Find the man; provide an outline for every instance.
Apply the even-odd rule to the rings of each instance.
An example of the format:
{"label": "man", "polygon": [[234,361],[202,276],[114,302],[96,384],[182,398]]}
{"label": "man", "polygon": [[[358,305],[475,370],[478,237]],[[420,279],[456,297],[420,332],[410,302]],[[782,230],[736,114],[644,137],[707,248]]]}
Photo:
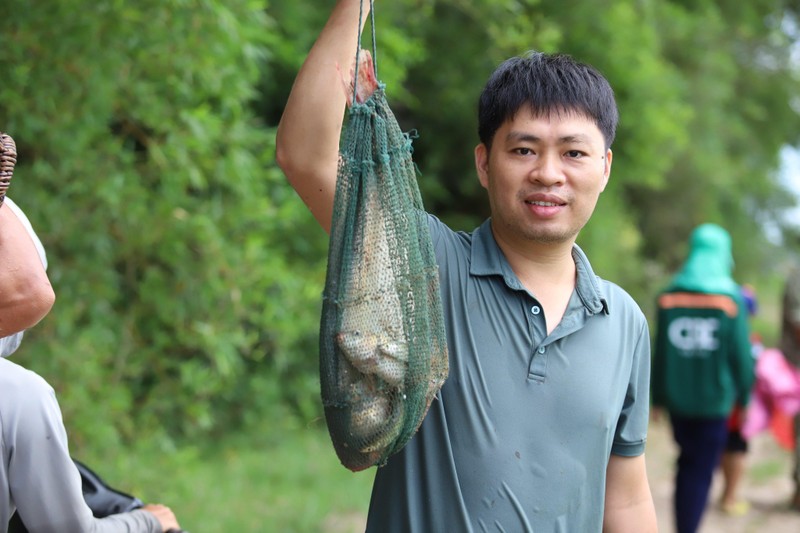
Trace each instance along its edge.
{"label": "man", "polygon": [[[787,278],[783,296],[782,331],[780,348],[789,363],[800,368],[800,265],[795,265]],[[794,419],[795,440],[794,467],[793,478],[795,490],[790,505],[795,511],[800,511],[800,413]]]}
{"label": "man", "polygon": [[705,510],[714,470],[719,463],[728,439],[728,418],[734,406],[746,407],[754,380],[754,364],[749,335],[748,314],[739,286],[731,276],[733,265],[730,235],[722,228],[714,224],[703,224],[693,230],[690,240],[690,249],[687,259],[668,287],[659,297],[653,373],[653,406],[669,411],[675,441],[680,449],[677,466],[674,503],[677,529],[679,533],[695,533]]}
{"label": "man", "polygon": [[[644,456],[649,397],[649,335],[643,313],[623,290],[594,276],[586,256],[574,243],[609,178],[617,111],[611,88],[599,73],[566,57],[537,54],[504,62],[490,79],[479,103],[479,143],[474,152],[479,181],[488,192],[492,217],[471,234],[453,232],[432,215],[428,219],[437,258],[450,357],[450,375],[415,436],[377,472],[366,530],[383,532],[512,531],[648,532],[656,530],[654,507],[647,480]],[[325,230],[330,229],[337,170],[338,148],[345,97],[336,67],[352,64],[357,44],[359,0],[340,0],[300,71],[278,128],[277,157],[288,179]]]}
{"label": "man", "polygon": [[164,505],[149,505],[140,510],[99,519],[94,518],[83,497],[80,475],[69,454],[66,432],[52,386],[38,375],[3,358],[14,352],[19,345],[25,328],[30,328],[44,316],[53,305],[54,295],[45,272],[47,264],[44,250],[25,214],[7,197],[0,210],[0,257],[14,256],[19,269],[24,271],[31,285],[18,284],[8,272],[0,271],[0,286],[10,288],[0,293],[0,324],[8,325],[5,332],[14,334],[0,338],[0,532],[5,532],[11,518],[16,510],[30,533],[80,533],[97,532],[158,533],[180,528],[172,511]]}

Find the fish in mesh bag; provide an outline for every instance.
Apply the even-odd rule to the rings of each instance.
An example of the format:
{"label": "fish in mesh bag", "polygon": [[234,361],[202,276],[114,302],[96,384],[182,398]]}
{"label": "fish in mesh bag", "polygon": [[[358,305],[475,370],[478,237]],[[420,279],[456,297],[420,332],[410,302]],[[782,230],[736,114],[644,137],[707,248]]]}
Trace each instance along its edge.
{"label": "fish in mesh bag", "polygon": [[402,132],[387,102],[383,86],[378,82],[370,52],[360,50],[347,85],[349,111],[341,142],[320,332],[320,372],[322,400],[328,429],[337,455],[343,465],[354,472],[382,464],[414,435],[448,374],[448,357],[437,268],[427,219],[416,180],[416,167],[412,160],[411,136]]}
{"label": "fish in mesh bag", "polygon": [[12,137],[6,133],[0,132],[0,206],[3,203],[13,175],[13,171],[17,160],[17,152],[15,143]]}

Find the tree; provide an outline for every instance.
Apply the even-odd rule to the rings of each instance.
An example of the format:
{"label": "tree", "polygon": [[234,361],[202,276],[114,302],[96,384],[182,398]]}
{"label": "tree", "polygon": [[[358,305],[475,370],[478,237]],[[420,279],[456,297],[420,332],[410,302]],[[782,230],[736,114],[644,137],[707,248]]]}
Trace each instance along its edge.
{"label": "tree", "polygon": [[[309,334],[316,320],[307,310],[317,306],[321,239],[290,240],[294,226],[308,224],[306,211],[293,202],[273,162],[273,131],[257,121],[251,110],[262,64],[275,43],[265,31],[269,22],[260,1],[55,3],[50,9],[30,9],[15,1],[0,21],[4,61],[0,63],[2,128],[17,140],[20,162],[10,195],[27,211],[47,249],[57,304],[47,319],[30,333],[19,358],[55,384],[74,441],[79,446],[91,438],[102,448],[110,442],[159,433],[190,435],[235,424],[244,410],[274,410],[283,387],[309,391],[307,373],[293,374],[295,352],[312,351]],[[290,257],[315,259],[287,265]]]}

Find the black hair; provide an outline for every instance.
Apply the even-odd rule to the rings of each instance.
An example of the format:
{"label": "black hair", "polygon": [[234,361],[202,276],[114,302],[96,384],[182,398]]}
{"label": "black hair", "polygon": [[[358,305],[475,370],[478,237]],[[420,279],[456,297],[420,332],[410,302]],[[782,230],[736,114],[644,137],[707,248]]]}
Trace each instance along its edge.
{"label": "black hair", "polygon": [[495,134],[505,121],[513,118],[522,107],[528,105],[536,118],[552,114],[577,112],[595,121],[605,140],[606,148],[610,147],[614,139],[618,120],[618,111],[613,91],[608,82],[597,70],[564,54],[546,54],[538,52],[531,52],[526,55],[510,58],[499,65],[489,78],[479,98],[478,113],[478,134],[481,142],[490,147]]}

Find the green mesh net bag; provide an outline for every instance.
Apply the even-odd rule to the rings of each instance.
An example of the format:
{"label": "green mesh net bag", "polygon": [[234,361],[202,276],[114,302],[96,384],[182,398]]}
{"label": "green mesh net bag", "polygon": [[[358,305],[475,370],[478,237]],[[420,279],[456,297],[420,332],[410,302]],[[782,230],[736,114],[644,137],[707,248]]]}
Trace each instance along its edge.
{"label": "green mesh net bag", "polygon": [[354,472],[385,463],[388,457],[402,448],[416,431],[448,373],[448,358],[439,288],[438,273],[427,220],[417,183],[410,136],[402,132],[390,109],[368,52],[357,53],[353,96],[341,143],[321,324],[320,345],[321,392],[328,430],[341,463]]}

